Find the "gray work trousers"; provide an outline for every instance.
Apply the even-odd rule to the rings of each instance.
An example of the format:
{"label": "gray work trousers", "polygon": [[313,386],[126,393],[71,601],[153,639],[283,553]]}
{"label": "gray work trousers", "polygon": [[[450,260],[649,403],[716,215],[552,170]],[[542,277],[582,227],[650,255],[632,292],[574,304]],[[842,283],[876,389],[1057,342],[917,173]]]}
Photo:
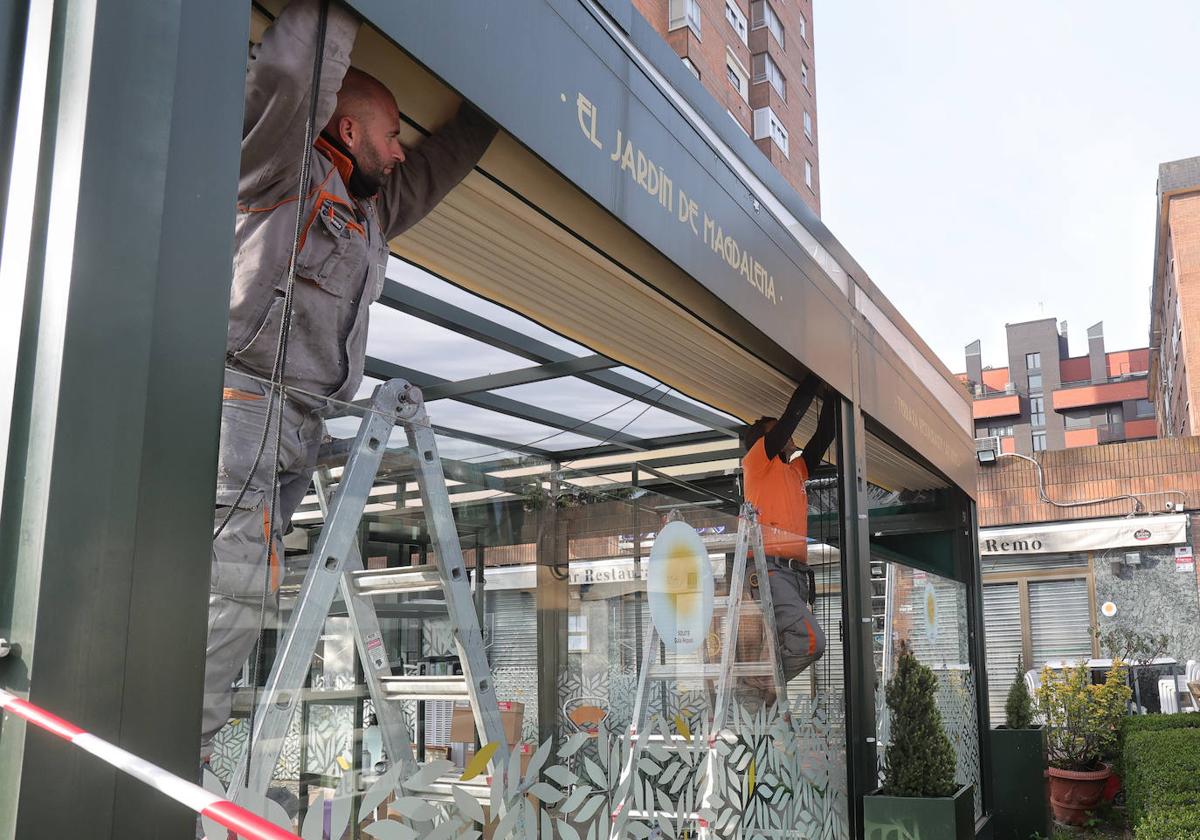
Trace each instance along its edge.
{"label": "gray work trousers", "polygon": [[[269,431],[266,449],[243,497],[221,534],[213,541],[201,748],[202,759],[209,758],[213,736],[230,720],[234,682],[259,636],[260,614],[264,606],[269,616],[274,610],[277,579],[282,573],[282,535],[308,490],[325,429],[321,417],[287,399],[281,412],[276,412],[282,427],[278,452],[278,497],[275,512],[267,515],[274,490],[272,460],[275,450],[275,423]],[[268,406],[267,385],[227,370],[222,413],[214,527],[218,526],[234,503],[252,465],[262,436]]]}
{"label": "gray work trousers", "polygon": [[[811,610],[812,597],[810,573],[808,567],[794,568],[769,556],[767,563],[780,657],[785,681],[789,681],[821,658],[826,648],[826,635]],[[760,619],[753,620],[756,627],[749,626],[745,617],[738,638],[738,661],[754,661],[762,658],[765,630]],[[757,574],[751,573],[748,581],[751,597],[757,599]]]}

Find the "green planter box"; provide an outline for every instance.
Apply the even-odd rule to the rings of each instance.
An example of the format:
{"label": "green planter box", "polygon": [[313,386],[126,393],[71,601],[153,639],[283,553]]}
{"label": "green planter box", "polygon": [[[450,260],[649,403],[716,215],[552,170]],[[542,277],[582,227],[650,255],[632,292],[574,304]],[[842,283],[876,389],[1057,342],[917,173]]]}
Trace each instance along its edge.
{"label": "green planter box", "polygon": [[951,797],[907,797],[887,796],[876,792],[864,796],[864,840],[895,840],[899,838],[919,838],[933,840],[975,840],[973,785],[964,785]]}
{"label": "green planter box", "polygon": [[993,797],[992,809],[995,840],[1026,840],[1035,835],[1049,837],[1051,832],[1047,790],[1045,733],[1042,727],[1015,730],[1002,726],[990,731],[990,756]]}

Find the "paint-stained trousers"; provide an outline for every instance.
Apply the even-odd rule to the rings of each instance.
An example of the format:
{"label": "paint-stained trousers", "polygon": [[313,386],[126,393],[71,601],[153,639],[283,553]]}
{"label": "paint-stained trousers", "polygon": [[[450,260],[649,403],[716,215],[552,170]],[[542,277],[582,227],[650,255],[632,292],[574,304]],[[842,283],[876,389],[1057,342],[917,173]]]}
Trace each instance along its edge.
{"label": "paint-stained trousers", "polygon": [[[245,493],[223,531],[213,542],[201,747],[202,759],[210,756],[212,738],[229,720],[233,694],[232,686],[257,640],[262,609],[270,616],[275,610],[275,593],[282,570],[282,535],[308,489],[325,427],[320,417],[286,399],[282,412],[276,411],[282,426],[278,452],[278,497],[274,513],[268,514],[273,492],[273,456],[275,452],[275,423],[269,431],[266,448]],[[214,528],[221,523],[235,502],[253,462],[262,436],[268,408],[267,385],[227,370],[223,399]]]}

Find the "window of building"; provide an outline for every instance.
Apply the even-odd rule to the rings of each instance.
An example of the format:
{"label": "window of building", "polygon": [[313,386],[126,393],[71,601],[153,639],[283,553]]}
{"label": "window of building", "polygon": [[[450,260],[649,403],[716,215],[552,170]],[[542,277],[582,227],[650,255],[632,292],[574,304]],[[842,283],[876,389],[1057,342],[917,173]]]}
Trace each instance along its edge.
{"label": "window of building", "polygon": [[789,153],[788,140],[788,132],[770,106],[756,109],[753,115],[753,139],[758,140],[770,137],[780,149],[786,157]]}
{"label": "window of building", "polygon": [[806,62],[801,61],[801,81],[804,88],[808,89],[810,88],[809,75],[809,68]]}
{"label": "window of building", "polygon": [[753,82],[758,83],[768,81],[780,96],[786,101],[786,79],[773,59],[766,53],[759,53],[752,56]]}
{"label": "window of building", "polygon": [[726,19],[737,34],[740,39],[743,43],[747,43],[748,35],[747,19],[734,0],[726,0],[725,5],[725,13]]}
{"label": "window of building", "polygon": [[744,68],[735,56],[731,52],[727,52],[726,63],[727,79],[730,85],[736,90],[743,100],[748,100],[749,84],[748,76]]}
{"label": "window of building", "polygon": [[1032,434],[1032,447],[1034,452],[1041,452],[1046,450],[1046,432],[1036,432]]}
{"label": "window of building", "polygon": [[698,0],[670,0],[669,7],[669,30],[675,30],[686,26],[693,31],[697,38],[701,37],[701,14]]}
{"label": "window of building", "polygon": [[1032,397],[1030,400],[1030,421],[1032,426],[1037,427],[1045,427],[1044,397]]}
{"label": "window of building", "polygon": [[1110,406],[1107,410],[1107,423],[1110,425],[1119,425],[1124,422],[1123,409],[1119,404],[1115,406]]}
{"label": "window of building", "polygon": [[588,615],[584,613],[568,615],[568,652],[588,652],[590,647],[588,629]]}
{"label": "window of building", "polygon": [[1090,410],[1086,409],[1064,412],[1064,420],[1065,428],[1070,429],[1082,429],[1091,428],[1093,424],[1092,416]]}
{"label": "window of building", "polygon": [[807,43],[808,38],[807,35],[807,21],[802,13],[798,13],[800,37]]}
{"label": "window of building", "polygon": [[1042,374],[1031,374],[1027,376],[1028,389],[1029,393],[1040,393],[1042,389]]}
{"label": "window of building", "polygon": [[813,126],[811,114],[806,109],[803,113],[803,127],[806,137],[811,140],[813,135]]}
{"label": "window of building", "polygon": [[687,56],[683,56],[682,61],[685,66],[693,75],[698,81],[700,78],[700,71],[692,61]]}
{"label": "window of building", "polygon": [[1141,418],[1154,416],[1155,413],[1153,403],[1148,400],[1142,399],[1137,399],[1135,406],[1135,416]]}
{"label": "window of building", "polygon": [[768,0],[754,0],[751,4],[751,27],[755,29],[767,27],[781,47],[786,47],[785,40],[785,30],[780,19]]}
{"label": "window of building", "polygon": [[1025,358],[1027,371],[1041,370],[1041,361],[1039,352],[1027,353]]}
{"label": "window of building", "polygon": [[804,173],[806,186],[813,190],[813,166],[809,160],[805,159]]}
{"label": "window of building", "polygon": [[985,425],[977,426],[977,437],[981,438],[990,437],[1009,437],[1013,435],[1013,427],[1010,425]]}

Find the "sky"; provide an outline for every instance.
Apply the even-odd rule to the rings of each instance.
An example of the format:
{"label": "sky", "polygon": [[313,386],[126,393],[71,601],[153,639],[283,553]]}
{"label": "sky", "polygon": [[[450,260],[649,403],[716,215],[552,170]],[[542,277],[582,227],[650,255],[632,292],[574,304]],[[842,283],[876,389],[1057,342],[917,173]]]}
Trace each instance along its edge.
{"label": "sky", "polygon": [[813,0],[822,219],[953,372],[965,369],[963,346],[981,338],[984,365],[1006,365],[1004,324],[1049,317],[1068,321],[1071,355],[1086,353],[1085,328],[1103,320],[1107,350],[1147,346],[1157,170],[1160,162],[1200,155],[1200,70],[1195,57],[1200,38],[1200,3],[1166,0],[1133,3],[1108,0],[1020,0],[1011,4],[975,0]]}

